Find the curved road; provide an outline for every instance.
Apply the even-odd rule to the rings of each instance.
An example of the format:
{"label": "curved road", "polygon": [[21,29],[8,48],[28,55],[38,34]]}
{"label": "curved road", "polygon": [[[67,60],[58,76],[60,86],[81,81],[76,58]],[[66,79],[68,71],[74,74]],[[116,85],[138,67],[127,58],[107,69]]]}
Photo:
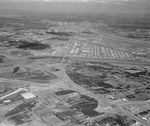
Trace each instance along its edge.
{"label": "curved road", "polygon": [[[138,121],[145,125],[146,126],[150,126],[150,122],[149,124],[146,120],[143,120],[143,119],[136,116],[132,113],[131,113],[128,111],[122,108],[122,107],[120,106],[124,104],[119,104],[112,102],[111,102],[107,100],[103,97],[95,94],[88,90],[87,90],[81,86],[73,82],[68,76],[64,68],[64,66],[61,62],[60,64],[56,64],[56,65],[61,71],[63,75],[61,82],[63,81],[66,85],[74,90],[82,93],[94,98],[100,102],[98,103],[102,103],[101,102],[106,104],[104,105],[108,105],[105,107],[109,107],[107,108],[111,107],[117,111],[118,113],[118,111],[124,115],[126,115],[133,119]],[[0,78],[0,81],[11,82],[9,81],[21,84],[33,85],[37,85],[41,86],[50,87],[50,85],[48,85],[36,83],[24,81],[8,79]],[[99,104],[98,108],[96,109],[100,109],[103,107],[99,106],[101,105]],[[60,81],[58,84],[60,85]],[[128,102],[124,103],[127,104],[127,103]],[[129,104],[131,103],[130,101]]]}
{"label": "curved road", "polygon": [[128,116],[133,119],[140,122],[146,126],[150,126],[150,122],[149,124],[146,120],[143,120],[143,119],[136,116],[132,113],[131,113],[128,111],[124,109],[120,106],[114,103],[112,103],[104,98],[93,93],[85,89],[72,81],[68,76],[64,68],[64,66],[61,62],[61,64],[58,64],[58,66],[61,70],[63,73],[63,78],[64,82],[69,82],[67,83],[69,87],[71,87],[75,90],[79,92],[83,93],[89,96],[94,98],[100,102],[102,102],[109,106],[110,106],[121,113]]}

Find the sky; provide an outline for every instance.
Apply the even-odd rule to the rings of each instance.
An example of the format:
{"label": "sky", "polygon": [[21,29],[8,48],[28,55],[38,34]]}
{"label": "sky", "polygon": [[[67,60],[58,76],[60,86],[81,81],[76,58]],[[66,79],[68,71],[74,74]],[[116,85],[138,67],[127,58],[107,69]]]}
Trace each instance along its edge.
{"label": "sky", "polygon": [[88,1],[93,2],[150,2],[150,0],[0,0],[1,1],[22,1],[27,2],[36,1],[40,1],[51,2],[54,1],[52,2],[61,1],[63,2],[64,1],[68,1],[81,2],[90,2]]}
{"label": "sky", "polygon": [[14,2],[12,1],[19,2],[40,2],[38,1],[42,2],[40,1],[45,2],[67,2],[65,1],[70,2],[86,2],[84,3],[89,2],[94,2],[98,3],[96,2],[101,3],[120,3],[124,2],[122,3],[127,2],[132,2],[137,3],[135,2],[142,3],[150,3],[150,0],[0,0],[1,3],[1,1],[4,2]]}
{"label": "sky", "polygon": [[[55,12],[68,13],[76,12],[77,13],[83,12],[100,13],[104,12],[117,13],[150,13],[150,4],[146,4],[149,3],[150,3],[150,0],[0,0],[0,13],[3,12],[17,12],[15,11],[24,12],[30,12],[51,13]],[[73,3],[71,2],[57,2],[60,1],[74,1]],[[45,2],[40,2],[38,1],[43,1]],[[133,2],[133,4],[129,3],[132,2]],[[34,3],[35,2],[37,3]]]}

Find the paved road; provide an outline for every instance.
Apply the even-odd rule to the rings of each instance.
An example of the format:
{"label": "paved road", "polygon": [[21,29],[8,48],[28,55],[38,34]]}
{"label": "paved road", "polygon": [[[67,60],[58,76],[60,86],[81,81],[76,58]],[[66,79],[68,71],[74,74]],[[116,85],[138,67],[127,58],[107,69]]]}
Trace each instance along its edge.
{"label": "paved road", "polygon": [[[106,104],[107,106],[105,107],[110,106],[121,113],[130,117],[133,119],[138,121],[142,123],[146,126],[150,126],[150,123],[149,123],[146,121],[136,116],[132,113],[131,113],[128,111],[124,109],[119,105],[116,102],[116,104],[111,102],[107,100],[103,97],[95,94],[88,90],[87,90],[81,86],[73,82],[68,76],[64,68],[64,65],[61,63],[56,65],[58,66],[56,67],[60,68],[61,71],[63,75],[63,79],[62,81],[71,88],[79,92],[87,95],[96,99],[101,103],[102,102]],[[14,82],[20,84],[34,85],[41,86],[50,87],[50,85],[41,84],[30,82],[18,80],[11,80],[11,82]],[[0,81],[10,82],[10,79],[8,79],[0,78]],[[57,83],[60,84],[60,83],[61,82]],[[101,108],[101,106],[98,107]]]}
{"label": "paved road", "polygon": [[[150,63],[150,62],[146,61],[148,62],[143,61],[139,61],[135,60],[136,61],[132,60],[125,60],[113,59],[99,58],[94,58],[90,57],[92,58],[88,57],[79,57],[71,56],[67,56],[67,52],[65,55],[66,56],[61,57],[61,59],[62,57],[61,63],[63,63],[65,58],[67,57],[71,59],[72,60],[82,61],[93,62],[108,62],[115,63],[126,64],[141,65],[149,65]],[[54,56],[49,56],[44,58],[47,60],[48,60],[48,59],[53,57]],[[55,56],[56,59],[57,57],[60,58],[60,57],[61,56]]]}
{"label": "paved road", "polygon": [[109,62],[114,63],[127,64],[142,65],[149,65],[150,63],[150,62],[140,61],[134,60],[136,61],[130,60],[123,60],[113,59],[115,60],[111,59],[102,58],[100,59],[96,58],[82,57],[83,58],[78,57],[66,56],[68,57],[72,60],[82,61],[93,62]]}
{"label": "paved road", "polygon": [[16,83],[21,85],[20,86],[24,84],[25,85],[35,85],[39,86],[48,87],[50,85],[48,84],[43,84],[32,82],[27,81],[17,80],[10,79],[0,78],[0,82]]}
{"label": "paved road", "polygon": [[140,44],[143,43],[150,44],[150,42],[146,41],[139,40],[125,37],[121,37],[107,34],[104,34],[104,36],[110,38],[115,39],[120,41],[121,39],[121,42],[132,43],[136,43],[134,44],[138,43]]}
{"label": "paved road", "polygon": [[75,88],[75,90],[90,96],[91,97],[95,98],[96,99],[100,102],[102,102],[109,106],[113,107],[115,109],[121,113],[130,117],[131,118],[140,122],[147,126],[150,126],[150,123],[149,123],[146,121],[136,116],[132,113],[131,113],[128,111],[124,109],[120,106],[116,104],[114,104],[110,102],[104,98],[97,95],[87,90],[75,83],[70,79],[66,73],[65,69],[64,68],[63,64],[59,64],[59,68],[62,70],[64,78],[64,81],[69,82],[68,84],[69,84],[68,86],[72,87],[74,90]]}
{"label": "paved road", "polygon": [[72,47],[74,43],[73,39],[66,51],[61,61],[61,64],[64,60],[64,59],[68,54]]}
{"label": "paved road", "polygon": [[139,105],[150,104],[150,101],[113,101],[111,102],[120,106],[127,105],[135,105],[133,104]]}

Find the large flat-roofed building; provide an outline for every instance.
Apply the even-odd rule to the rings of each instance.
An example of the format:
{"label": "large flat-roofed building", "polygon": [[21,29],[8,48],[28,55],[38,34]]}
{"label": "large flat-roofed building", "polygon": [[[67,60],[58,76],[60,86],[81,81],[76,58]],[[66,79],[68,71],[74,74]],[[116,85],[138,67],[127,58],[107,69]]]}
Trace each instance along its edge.
{"label": "large flat-roofed building", "polygon": [[25,99],[35,98],[36,97],[33,93],[29,92],[28,92],[21,94],[23,97]]}
{"label": "large flat-roofed building", "polygon": [[30,102],[36,100],[36,96],[31,92],[28,92],[21,94],[22,96],[25,100],[23,101],[27,102]]}

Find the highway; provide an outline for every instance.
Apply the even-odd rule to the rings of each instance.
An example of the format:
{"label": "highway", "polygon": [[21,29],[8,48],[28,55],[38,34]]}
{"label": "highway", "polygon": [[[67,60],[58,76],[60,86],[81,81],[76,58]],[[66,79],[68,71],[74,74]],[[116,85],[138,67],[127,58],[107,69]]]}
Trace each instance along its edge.
{"label": "highway", "polygon": [[104,103],[107,105],[112,107],[124,115],[126,115],[133,119],[138,121],[145,125],[146,126],[150,126],[150,123],[149,123],[141,118],[140,118],[136,116],[132,113],[131,113],[128,111],[124,109],[120,106],[116,104],[112,103],[104,98],[93,93],[85,89],[72,81],[68,76],[64,68],[64,66],[61,62],[61,64],[57,64],[59,65],[58,67],[62,70],[64,78],[63,76],[64,83],[65,82],[69,82],[67,83],[68,85],[68,86],[77,91],[81,93],[83,93],[89,96],[94,98],[99,101],[99,103],[103,102]]}
{"label": "highway", "polygon": [[34,85],[46,87],[49,87],[49,84],[43,84],[32,82],[27,81],[17,80],[10,79],[0,78],[0,82],[16,83],[21,85],[19,86],[24,85]]}
{"label": "highway", "polygon": [[[116,104],[107,100],[103,97],[95,94],[88,90],[87,90],[81,86],[73,82],[68,76],[64,68],[65,66],[61,63],[57,63],[59,64],[55,64],[61,71],[63,76],[61,81],[57,83],[54,84],[57,85],[61,86],[62,81],[65,85],[63,86],[65,87],[67,86],[73,90],[80,92],[80,93],[88,95],[90,97],[92,97],[99,101],[99,103],[100,103],[104,103],[106,106],[107,107],[111,106],[113,108],[118,112],[118,110],[121,114],[129,116],[131,118],[140,122],[146,126],[150,126],[150,122],[149,124],[146,120],[142,120],[144,119],[138,117],[126,110],[121,107],[123,104],[117,104],[116,102]],[[11,83],[10,82],[10,81],[14,83],[20,84],[33,85],[48,87],[52,86],[47,84],[42,84],[30,82],[17,80],[8,79],[0,78],[0,81],[4,82],[3,81]],[[98,109],[99,109],[103,108],[99,104]],[[138,103],[142,104],[143,102],[142,103],[138,101]],[[128,102],[130,104],[131,103],[133,102]],[[125,104],[127,104],[127,102],[126,102]]]}
{"label": "highway", "polygon": [[135,105],[133,104],[139,105],[150,104],[150,101],[113,101],[112,103],[116,104],[120,106],[127,105]]}
{"label": "highway", "polygon": [[[98,109],[101,109],[102,107],[100,104],[102,103],[103,103],[107,106],[105,107],[110,107],[110,106],[116,110],[116,112],[120,112],[122,114],[130,117],[131,118],[140,122],[146,126],[150,126],[150,122],[149,124],[146,120],[144,120],[141,118],[136,116],[132,113],[128,111],[121,107],[122,105],[138,103],[140,104],[144,103],[139,101],[133,102],[129,102],[131,101],[127,102],[127,101],[122,103],[120,101],[119,105],[117,102],[111,102],[107,100],[103,97],[95,94],[88,90],[87,90],[81,86],[73,82],[68,76],[65,70],[65,67],[63,63],[62,63],[64,58],[65,58],[66,55],[67,57],[67,52],[66,54],[63,58],[61,63],[58,63],[54,65],[61,70],[62,78],[62,80],[60,80],[60,82],[54,84],[57,85],[61,86],[62,81],[65,84],[64,88],[65,87],[68,86],[70,88],[73,90],[74,90],[87,95],[94,98],[100,102],[98,103],[100,103],[98,107]],[[20,80],[16,80],[0,78],[0,81],[5,82],[9,82],[10,84],[10,81],[14,83],[20,84],[31,85],[41,86],[45,87],[49,87],[52,85],[48,84],[43,84],[31,82],[24,81]],[[72,42],[69,49],[68,48],[68,53],[69,51],[72,46]],[[40,69],[42,69],[41,67]]]}
{"label": "highway", "polygon": [[[114,103],[112,103],[104,98],[97,95],[85,89],[72,81],[68,76],[64,68],[63,62],[64,58],[68,55],[69,51],[71,48],[73,44],[73,41],[70,45],[70,46],[63,57],[61,62],[62,63],[58,64],[58,66],[61,70],[63,74],[63,78],[64,82],[69,82],[66,84],[70,84],[68,86],[79,92],[83,93],[89,96],[94,98],[99,101],[100,104],[102,102],[106,104],[106,106],[110,106],[114,108],[117,112],[118,111],[124,115],[128,116],[133,119],[140,122],[146,126],[150,126],[150,122],[149,124],[146,120],[143,120],[143,119],[136,116],[132,113],[131,113],[128,111],[122,108],[122,107],[120,106],[124,104],[119,105]],[[139,62],[135,61],[119,60],[115,61],[117,60],[107,60],[107,62],[120,63],[135,64],[133,65],[137,64],[138,65],[149,64],[149,62],[137,61]],[[86,58],[72,57],[73,60],[90,61],[96,61],[97,63],[97,60],[103,62],[105,62],[105,58],[104,60],[102,59]],[[138,103],[142,104],[142,103],[138,101]],[[129,102],[128,102],[129,104],[131,103]],[[101,108],[100,105],[99,108]]]}
{"label": "highway", "polygon": [[150,42],[146,41],[139,40],[125,37],[121,37],[108,34],[104,34],[104,37],[106,37],[110,38],[114,40],[114,39],[119,40],[123,41],[121,42],[132,43],[136,43],[134,44],[138,43],[136,44],[140,43],[143,43],[150,44]]}
{"label": "highway", "polygon": [[[75,56],[77,57],[68,55],[67,54],[66,52],[65,56],[61,57],[59,56],[55,56],[56,59],[57,58],[61,58],[61,63],[63,63],[65,58],[67,58],[65,57],[72,59],[70,60],[85,61],[89,62],[87,61],[92,62],[109,62],[114,63],[127,64],[142,65],[149,65],[150,63],[150,62],[146,61],[148,62],[143,61],[139,61],[135,60],[136,61],[130,60],[124,60],[114,59],[110,59],[102,58],[104,57],[97,59],[99,58],[85,57],[79,57]],[[43,56],[44,57],[46,61],[50,58],[53,58],[54,56],[46,56],[48,57]],[[31,58],[37,58],[35,57],[37,56],[33,57]],[[42,58],[42,56],[40,57]]]}
{"label": "highway", "polygon": [[74,43],[73,39],[66,51],[61,61],[61,64],[64,60],[64,59],[68,54],[72,47]]}
{"label": "highway", "polygon": [[109,62],[114,63],[127,64],[142,65],[149,65],[150,63],[150,62],[140,61],[126,60],[111,59],[107,59],[103,58],[99,59],[97,58],[83,57],[82,58],[78,57],[66,56],[68,57],[72,60],[82,61],[93,62]]}

